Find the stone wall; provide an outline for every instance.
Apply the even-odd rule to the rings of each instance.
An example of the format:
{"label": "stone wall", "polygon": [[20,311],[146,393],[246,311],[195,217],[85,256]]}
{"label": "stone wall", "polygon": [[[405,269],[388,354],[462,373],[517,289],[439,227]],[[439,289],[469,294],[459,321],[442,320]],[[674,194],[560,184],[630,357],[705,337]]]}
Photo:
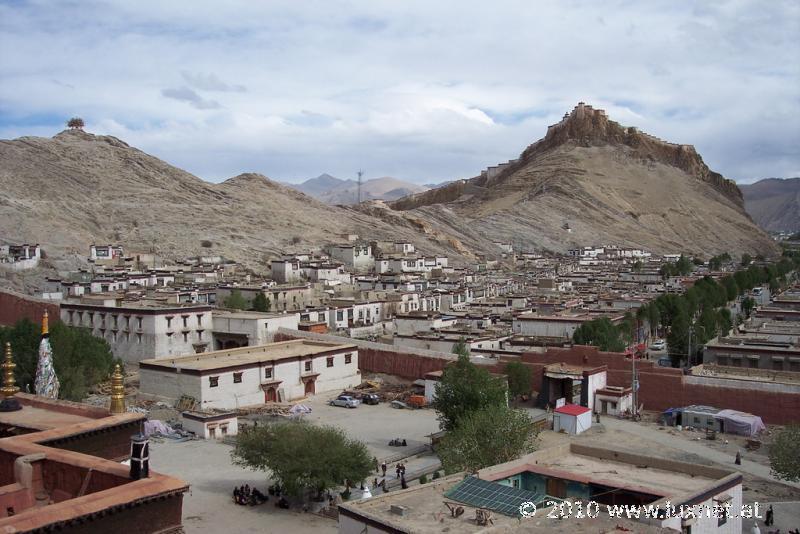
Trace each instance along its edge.
{"label": "stone wall", "polygon": [[59,320],[60,314],[60,308],[59,304],[52,301],[40,299],[6,290],[0,290],[0,326],[12,326],[21,319],[26,318],[39,325],[45,310],[48,312],[51,324],[55,321]]}
{"label": "stone wall", "polygon": [[[743,381],[739,384],[731,380],[715,380],[702,377],[684,376],[680,369],[661,367],[650,361],[637,361],[640,388],[638,392],[638,402],[646,410],[659,411],[674,407],[681,407],[695,404],[712,406],[722,409],[732,409],[760,416],[768,424],[785,424],[796,421],[800,412],[800,393],[790,387],[774,390],[756,387],[751,382]],[[594,347],[574,346],[570,348],[549,348],[545,353],[524,353],[520,359],[529,366],[533,373],[533,389],[540,392],[544,366],[553,363],[594,366],[607,365],[608,385],[631,387],[631,362],[620,353],[602,352]]]}

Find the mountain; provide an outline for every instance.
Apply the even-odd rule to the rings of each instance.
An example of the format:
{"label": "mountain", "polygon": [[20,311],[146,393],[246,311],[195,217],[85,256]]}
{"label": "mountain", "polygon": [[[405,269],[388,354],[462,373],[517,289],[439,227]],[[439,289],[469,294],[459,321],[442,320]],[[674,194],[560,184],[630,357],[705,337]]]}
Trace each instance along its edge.
{"label": "mountain", "polygon": [[767,178],[751,184],[738,185],[744,196],[745,208],[752,218],[765,230],[778,232],[782,231],[791,232],[800,232],[800,178],[781,179],[777,178]]}
{"label": "mountain", "polygon": [[336,178],[328,174],[323,174],[315,178],[310,179],[298,184],[284,183],[284,185],[294,188],[310,196],[317,198],[321,195],[332,190],[343,189],[357,184],[356,180],[344,180]]}
{"label": "mountain", "polygon": [[690,252],[704,257],[721,252],[774,254],[778,251],[773,241],[755,225],[745,211],[741,192],[734,182],[709,169],[693,146],[668,143],[630,127],[625,127],[609,119],[603,111],[580,103],[558,123],[549,127],[544,138],[527,147],[517,159],[487,169],[472,179],[462,180],[390,203],[392,209],[408,212],[425,221],[438,231],[454,235],[469,248],[477,239],[511,241],[524,248],[535,247],[558,251],[581,245],[610,243],[637,246],[659,253]]}
{"label": "mountain", "polygon": [[266,258],[291,250],[342,241],[345,235],[356,233],[367,239],[409,239],[424,251],[459,251],[457,241],[427,228],[411,214],[391,214],[388,209],[375,209],[370,213],[325,204],[258,174],[244,173],[218,184],[210,183],[147,154],[112,136],[97,136],[77,130],[63,132],[52,138],[29,137],[0,141],[0,236],[9,243],[41,243],[48,258],[57,268],[75,265],[76,258],[85,257],[91,243],[119,243],[129,250],[154,250],[165,258],[179,259],[196,255],[221,255],[263,272]]}
{"label": "mountain", "polygon": [[[331,176],[326,173],[316,178],[308,180],[299,184],[285,184],[328,204],[349,205],[356,204],[358,197],[358,182],[354,180],[342,180]],[[393,201],[409,195],[425,191],[427,187],[390,177],[384,177],[362,181],[361,194],[362,201],[375,200]]]}

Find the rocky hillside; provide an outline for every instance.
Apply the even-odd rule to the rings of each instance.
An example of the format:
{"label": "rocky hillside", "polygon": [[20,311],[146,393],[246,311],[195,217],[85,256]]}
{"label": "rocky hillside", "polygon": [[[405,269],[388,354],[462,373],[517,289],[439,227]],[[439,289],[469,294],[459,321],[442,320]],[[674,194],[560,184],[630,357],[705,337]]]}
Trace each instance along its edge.
{"label": "rocky hillside", "polygon": [[488,169],[475,178],[459,181],[391,203],[392,208],[412,213],[443,232],[460,232],[462,241],[469,246],[472,238],[511,241],[525,247],[542,247],[558,251],[590,243],[617,243],[639,246],[661,253],[691,252],[704,256],[722,252],[775,254],[776,248],[771,239],[756,226],[744,210],[742,195],[735,183],[710,170],[692,146],[672,144],[610,120],[603,111],[581,103],[559,123],[549,127],[546,136],[524,150],[518,159]]}
{"label": "rocky hillside", "polygon": [[745,208],[752,218],[765,230],[779,232],[800,232],[800,178],[792,178],[786,179],[770,178],[761,180],[755,183],[739,186],[744,196]]}
{"label": "rocky hillside", "polygon": [[378,216],[389,211],[383,208],[370,213],[327,205],[257,174],[242,174],[219,184],[210,183],[134,148],[114,137],[93,135],[79,131],[65,131],[52,138],[25,137],[10,141],[0,141],[0,237],[8,243],[39,242],[52,262],[71,260],[69,266],[74,268],[75,257],[86,257],[90,243],[121,243],[129,250],[154,250],[165,257],[178,259],[199,254],[219,254],[262,270],[266,257],[305,247],[340,241],[345,234],[356,233],[366,238],[411,240],[424,251],[446,250],[455,253],[450,236],[423,230],[413,214],[393,214],[384,220]]}

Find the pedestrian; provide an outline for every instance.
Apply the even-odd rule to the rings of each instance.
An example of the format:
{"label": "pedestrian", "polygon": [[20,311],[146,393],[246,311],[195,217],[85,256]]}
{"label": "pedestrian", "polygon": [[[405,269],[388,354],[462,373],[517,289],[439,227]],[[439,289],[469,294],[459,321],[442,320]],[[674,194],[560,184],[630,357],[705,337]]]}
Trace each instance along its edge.
{"label": "pedestrian", "polygon": [[396,465],[396,477],[399,478],[400,478],[401,470],[401,465],[402,464],[398,463]]}
{"label": "pedestrian", "polygon": [[402,477],[404,477],[406,469],[405,465],[404,464],[400,464],[400,473]]}
{"label": "pedestrian", "polygon": [[737,465],[741,465],[742,456],[741,455],[740,451],[737,451],[735,459],[735,464]]}
{"label": "pedestrian", "polygon": [[774,514],[773,507],[774,506],[770,505],[766,513],[765,518],[765,525],[768,526],[772,526],[774,523]]}
{"label": "pedestrian", "polygon": [[401,475],[401,489],[407,489],[408,487],[404,475]]}
{"label": "pedestrian", "polygon": [[386,476],[387,466],[386,462],[384,460],[381,464],[382,476],[384,477]]}
{"label": "pedestrian", "polygon": [[373,457],[373,463],[376,474],[377,473],[379,472],[379,463],[377,457]]}

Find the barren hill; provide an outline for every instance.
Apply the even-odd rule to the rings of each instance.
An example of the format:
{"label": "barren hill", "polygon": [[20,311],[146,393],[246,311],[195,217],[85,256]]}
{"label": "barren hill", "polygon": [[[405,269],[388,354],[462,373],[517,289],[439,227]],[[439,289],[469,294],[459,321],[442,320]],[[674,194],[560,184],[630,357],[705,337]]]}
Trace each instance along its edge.
{"label": "barren hill", "polygon": [[[455,251],[448,236],[426,231],[411,214],[394,214],[382,219],[370,213],[327,205],[257,174],[242,174],[219,184],[212,184],[134,148],[114,137],[93,135],[80,131],[65,131],[52,138],[25,137],[9,141],[0,141],[0,237],[9,243],[36,242],[42,244],[49,258],[55,261],[77,256],[86,257],[90,243],[120,243],[133,250],[154,250],[168,258],[217,254],[263,270],[265,257],[296,248],[341,241],[344,234],[357,233],[369,239],[409,239],[424,251],[444,250]],[[379,215],[389,212],[386,208],[373,211]]]}
{"label": "barren hill", "polygon": [[754,220],[764,229],[770,231],[778,231],[795,232],[800,231],[800,178],[779,179],[775,178],[767,178],[754,183],[739,186],[744,196],[745,208]]}
{"label": "barren hill", "polygon": [[464,244],[471,245],[471,238],[483,238],[563,251],[573,246],[594,243],[611,243],[632,245],[663,253],[691,252],[704,256],[722,252],[739,253],[745,252],[771,254],[777,252],[773,241],[756,226],[744,210],[742,195],[735,183],[710,170],[692,146],[672,144],[609,120],[604,112],[581,103],[559,123],[548,128],[546,136],[524,150],[518,159],[489,169],[472,179],[459,181],[391,203],[392,208],[413,213],[443,232],[461,230]]}

